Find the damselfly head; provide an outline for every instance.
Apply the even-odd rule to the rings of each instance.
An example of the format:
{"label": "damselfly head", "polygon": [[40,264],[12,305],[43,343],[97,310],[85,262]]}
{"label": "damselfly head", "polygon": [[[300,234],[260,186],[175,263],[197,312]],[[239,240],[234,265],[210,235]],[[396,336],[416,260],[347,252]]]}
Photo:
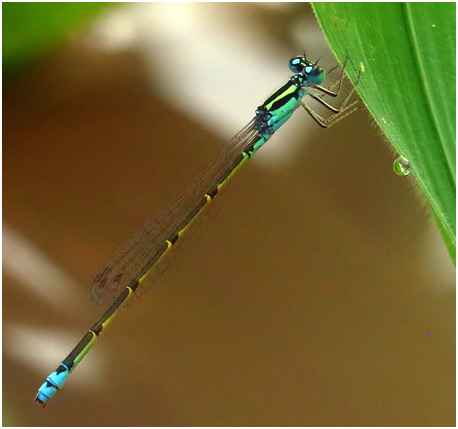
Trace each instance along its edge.
{"label": "damselfly head", "polygon": [[304,56],[298,56],[290,59],[289,64],[289,69],[295,73],[300,73],[304,74],[307,79],[313,84],[317,85],[322,83],[325,78],[325,71],[322,67],[317,65],[316,63],[309,60]]}
{"label": "damselfly head", "polygon": [[295,73],[299,73],[303,71],[306,66],[310,62],[303,56],[298,56],[291,58],[289,61],[289,67],[291,71]]}

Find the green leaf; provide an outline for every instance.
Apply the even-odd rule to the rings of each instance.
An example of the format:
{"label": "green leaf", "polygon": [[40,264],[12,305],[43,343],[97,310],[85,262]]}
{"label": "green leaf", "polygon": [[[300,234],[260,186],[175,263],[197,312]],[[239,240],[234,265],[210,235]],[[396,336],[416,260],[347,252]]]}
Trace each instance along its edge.
{"label": "green leaf", "polygon": [[397,152],[410,161],[412,174],[432,207],[451,257],[455,261],[456,249],[456,216],[455,191],[456,187],[455,98],[455,55],[456,7],[453,3],[313,3],[313,9],[328,42],[342,64],[347,57],[347,72],[353,83],[361,73],[357,90],[368,109]]}
{"label": "green leaf", "polygon": [[54,46],[74,27],[95,14],[102,8],[106,7],[110,3],[89,3],[85,2],[75,3],[51,3],[27,2],[25,3],[2,3],[2,35],[3,39],[2,48],[3,71],[8,72],[30,60],[37,58]]}

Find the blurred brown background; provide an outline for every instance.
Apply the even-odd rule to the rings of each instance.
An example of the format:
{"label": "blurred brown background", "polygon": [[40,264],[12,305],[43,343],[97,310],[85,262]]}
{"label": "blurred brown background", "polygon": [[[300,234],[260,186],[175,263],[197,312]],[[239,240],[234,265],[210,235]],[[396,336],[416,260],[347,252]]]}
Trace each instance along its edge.
{"label": "blurred brown background", "polygon": [[395,156],[364,110],[324,132],[301,110],[231,181],[205,218],[190,231],[167,270],[165,282],[120,316],[44,410],[32,403],[38,388],[100,314],[86,299],[92,276],[108,256],[152,214],[173,200],[237,130],[252,118],[255,107],[288,78],[287,60],[303,50],[329,67],[335,63],[307,4],[128,4],[104,9],[92,22],[78,28],[52,51],[6,76],[3,94],[3,424],[11,426],[259,426],[454,426],[455,418],[455,271],[436,226],[410,178],[396,177],[391,166]]}

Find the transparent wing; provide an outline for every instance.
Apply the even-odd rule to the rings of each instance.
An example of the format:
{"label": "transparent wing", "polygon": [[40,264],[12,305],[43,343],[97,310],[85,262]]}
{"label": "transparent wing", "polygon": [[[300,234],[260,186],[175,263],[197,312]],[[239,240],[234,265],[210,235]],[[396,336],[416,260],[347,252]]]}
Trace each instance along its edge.
{"label": "transparent wing", "polygon": [[[215,188],[224,181],[243,158],[241,154],[245,148],[249,146],[258,139],[258,132],[255,126],[255,117],[238,133],[227,144],[204,173],[196,177],[186,191],[171,205],[154,216],[118,250],[106,264],[100,269],[91,286],[90,299],[98,305],[104,306],[111,302],[130,283],[137,280],[146,273],[150,276],[149,269],[153,267],[152,271],[156,270],[156,265],[166,245],[166,240],[169,240],[190,223],[205,203],[205,195]],[[145,279],[140,288],[150,287],[152,283]],[[167,253],[174,253],[172,249]]]}

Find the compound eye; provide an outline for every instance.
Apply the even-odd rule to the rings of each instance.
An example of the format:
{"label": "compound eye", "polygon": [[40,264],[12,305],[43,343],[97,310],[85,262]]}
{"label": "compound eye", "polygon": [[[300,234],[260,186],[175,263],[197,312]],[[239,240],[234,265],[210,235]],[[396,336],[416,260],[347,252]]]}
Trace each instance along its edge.
{"label": "compound eye", "polygon": [[315,76],[319,75],[324,72],[324,69],[322,67],[318,66],[314,66],[311,72],[310,73],[311,76]]}
{"label": "compound eye", "polygon": [[303,71],[305,66],[304,58],[299,56],[298,57],[294,57],[290,59],[289,63],[289,67],[291,71],[295,73],[299,73]]}
{"label": "compound eye", "polygon": [[[305,71],[307,74],[310,81],[315,84],[319,84],[323,82],[325,78],[325,72],[323,68],[315,65],[316,66],[309,66],[305,67]],[[309,69],[311,70],[306,70]]]}

